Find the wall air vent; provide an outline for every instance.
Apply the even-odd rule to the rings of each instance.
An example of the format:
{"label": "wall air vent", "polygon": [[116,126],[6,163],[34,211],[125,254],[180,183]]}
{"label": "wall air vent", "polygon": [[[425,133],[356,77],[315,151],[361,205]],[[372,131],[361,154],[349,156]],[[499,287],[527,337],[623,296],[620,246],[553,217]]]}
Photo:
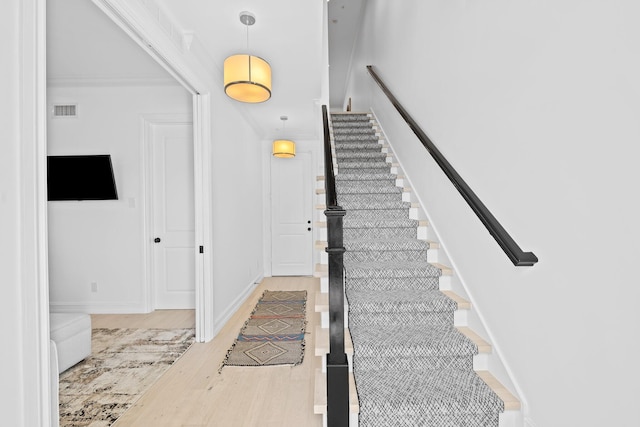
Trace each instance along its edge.
{"label": "wall air vent", "polygon": [[53,106],[53,118],[66,118],[77,117],[77,104],[57,104]]}

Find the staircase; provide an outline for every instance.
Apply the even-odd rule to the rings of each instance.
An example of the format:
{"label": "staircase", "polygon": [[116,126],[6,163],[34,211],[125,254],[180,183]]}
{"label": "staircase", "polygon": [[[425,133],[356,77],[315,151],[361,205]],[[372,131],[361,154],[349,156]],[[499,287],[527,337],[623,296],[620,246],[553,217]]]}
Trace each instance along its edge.
{"label": "staircase", "polygon": [[[369,114],[332,114],[333,139],[337,164],[336,186],[339,204],[348,212],[344,219],[345,269],[345,291],[348,303],[348,318],[347,351],[352,353],[353,378],[357,394],[351,425],[370,426],[437,426],[502,427],[518,425],[511,421],[517,417],[500,416],[506,409],[512,412],[520,407],[518,401],[487,372],[475,372],[474,362],[479,365],[479,352],[491,352],[490,345],[462,323],[461,309],[469,309],[471,304],[453,292],[441,289],[441,276],[452,274],[451,270],[434,262],[432,253],[438,249],[438,243],[426,241],[426,222],[417,219],[419,208],[410,202],[410,192],[405,191],[389,148],[383,142]],[[322,344],[328,341],[328,334],[320,329],[316,334],[317,355],[327,354]],[[317,295],[317,309],[322,313],[325,309],[326,295]],[[328,328],[328,316],[323,314],[321,327]],[[320,372],[316,381],[322,384],[323,376]],[[315,406],[322,413],[322,401]],[[322,265],[317,274],[324,275]]]}

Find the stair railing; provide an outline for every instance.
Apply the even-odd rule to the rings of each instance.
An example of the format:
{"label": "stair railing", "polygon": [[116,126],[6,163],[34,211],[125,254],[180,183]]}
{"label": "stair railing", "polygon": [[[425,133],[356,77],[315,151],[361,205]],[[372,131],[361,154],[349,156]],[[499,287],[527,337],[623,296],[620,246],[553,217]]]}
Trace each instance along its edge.
{"label": "stair railing", "polygon": [[418,138],[459,192],[515,266],[533,266],[539,259],[531,252],[524,252],[484,204],[471,189],[415,121],[402,106],[373,69],[370,64],[367,68],[370,74]]}
{"label": "stair railing", "polygon": [[327,427],[349,427],[349,405],[348,360],[345,352],[344,337],[344,296],[343,255],[345,251],[343,243],[343,218],[347,212],[337,202],[337,197],[327,109],[326,105],[322,105],[324,136],[325,188],[326,206],[325,214],[327,221],[327,240],[329,295],[329,316],[330,352],[326,355],[327,389]]}

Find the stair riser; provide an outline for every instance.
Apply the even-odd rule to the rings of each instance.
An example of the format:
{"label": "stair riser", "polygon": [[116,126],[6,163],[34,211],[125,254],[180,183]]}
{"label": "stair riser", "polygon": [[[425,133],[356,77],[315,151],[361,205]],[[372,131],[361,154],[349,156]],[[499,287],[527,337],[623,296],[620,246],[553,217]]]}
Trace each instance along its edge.
{"label": "stair riser", "polygon": [[352,163],[344,164],[338,168],[340,174],[348,174],[371,173],[389,173],[391,165],[389,163],[377,162],[360,162],[356,164]]}
{"label": "stair riser", "polygon": [[383,166],[377,163],[371,162],[371,166],[361,165],[355,166],[339,167],[339,174],[364,173],[372,173],[389,172],[390,170],[389,168],[390,164]]}
{"label": "stair riser", "polygon": [[414,220],[401,219],[397,221],[391,220],[366,220],[354,219],[349,216],[345,216],[343,224],[345,229],[353,228],[356,229],[368,228],[372,229],[379,228],[414,228],[419,226],[419,222]]}
{"label": "stair riser", "polygon": [[363,357],[358,355],[356,348],[356,353],[353,358],[354,360],[354,372],[369,370],[379,370],[382,365],[385,370],[391,371],[395,370],[400,371],[412,371],[418,374],[422,370],[457,369],[458,370],[473,370],[473,356],[449,356],[427,357],[412,357],[408,358],[402,357]]}
{"label": "stair riser", "polygon": [[382,279],[368,278],[354,278],[348,277],[344,280],[348,289],[361,290],[434,290],[438,288],[439,277],[409,278],[386,278]]}
{"label": "stair riser", "polygon": [[357,119],[341,120],[334,117],[332,120],[331,126],[333,129],[340,128],[346,128],[359,127],[371,129],[372,127],[372,122],[371,117],[365,117],[362,119]]}
{"label": "stair riser", "polygon": [[387,194],[383,193],[381,194],[340,194],[338,197],[338,202],[343,206],[360,206],[365,207],[369,204],[386,202],[391,203],[395,202],[398,203],[402,202],[402,193],[389,193]]}
{"label": "stair riser", "polygon": [[352,152],[345,153],[341,153],[336,156],[339,168],[341,163],[342,162],[385,162],[388,156],[384,153]]}
{"label": "stair riser", "polygon": [[392,185],[379,185],[375,186],[354,186],[347,188],[337,189],[338,194],[340,194],[340,197],[355,196],[359,196],[365,198],[367,198],[372,195],[387,194],[392,194],[398,196],[399,199],[402,199],[403,193],[402,189]]}
{"label": "stair riser", "polygon": [[345,261],[350,262],[382,261],[408,261],[427,260],[427,251],[423,250],[411,251],[407,250],[387,251],[354,251],[348,250],[344,255]]}
{"label": "stair riser", "polygon": [[359,427],[380,427],[384,426],[403,427],[430,426],[482,427],[494,427],[498,426],[499,418],[499,414],[495,413],[481,414],[431,414],[421,413],[417,414],[379,413],[369,413],[361,404],[361,410],[359,416]]}
{"label": "stair riser", "polygon": [[396,180],[396,186],[397,184],[397,178],[392,174],[385,172],[380,173],[372,174],[359,173],[345,174],[337,174],[336,179],[337,186],[344,182],[363,181],[372,181],[379,182],[382,180]]}
{"label": "stair riser", "polygon": [[355,181],[347,183],[338,183],[336,186],[337,193],[342,195],[357,194],[393,193],[402,194],[402,189],[396,186],[393,181],[390,180],[386,182],[372,181]]}
{"label": "stair riser", "polygon": [[375,143],[379,143],[380,140],[379,137],[374,134],[334,134],[334,139],[336,146],[341,143],[350,142],[359,142],[361,141]]}
{"label": "stair riser", "polygon": [[336,141],[333,146],[335,154],[338,156],[354,153],[372,153],[389,155],[388,150],[379,140],[367,140],[369,141],[360,140],[358,141]]}
{"label": "stair riser", "polygon": [[426,251],[430,248],[427,242],[416,240],[411,240],[391,239],[389,240],[352,240],[345,243],[345,247],[348,252],[365,252],[369,251],[373,252],[392,251],[406,251],[410,252],[415,251]]}
{"label": "stair riser", "polygon": [[371,117],[367,114],[337,114],[331,116],[332,121],[335,127],[335,123],[348,123],[353,122],[357,123],[362,122],[368,123],[368,126],[371,126]]}
{"label": "stair riser", "polygon": [[415,228],[383,228],[373,229],[365,228],[361,229],[353,228],[344,229],[344,239],[371,239],[394,238],[417,238],[417,232]]}
{"label": "stair riser", "polygon": [[381,153],[383,149],[383,145],[378,142],[341,142],[334,146],[337,150],[337,154],[341,154],[346,151],[364,152],[373,153]]}
{"label": "stair riser", "polygon": [[351,219],[381,220],[388,219],[407,219],[410,217],[409,213],[409,209],[404,208],[402,209],[375,209],[377,210],[365,209],[349,208],[348,214]]}
{"label": "stair riser", "polygon": [[351,134],[376,135],[376,130],[370,127],[342,127],[338,127],[334,127],[333,132],[334,136],[340,135]]}
{"label": "stair riser", "polygon": [[351,311],[349,315],[349,321],[351,326],[356,327],[371,327],[388,325],[393,324],[410,324],[430,326],[445,326],[452,325],[454,321],[454,312],[418,313],[398,313],[378,312],[362,314],[358,314]]}

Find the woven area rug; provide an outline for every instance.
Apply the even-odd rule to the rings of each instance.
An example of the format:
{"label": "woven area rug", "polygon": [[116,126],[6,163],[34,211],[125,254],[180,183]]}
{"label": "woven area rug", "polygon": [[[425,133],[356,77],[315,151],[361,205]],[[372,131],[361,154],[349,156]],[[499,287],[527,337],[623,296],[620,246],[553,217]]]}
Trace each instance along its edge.
{"label": "woven area rug", "polygon": [[194,340],[194,329],[92,329],[92,355],[60,375],[60,427],[99,427],[112,425],[190,346]]}
{"label": "woven area rug", "polygon": [[297,365],[303,362],[305,344],[304,337],[306,325],[306,291],[265,291],[256,306],[252,314],[243,327],[236,341],[228,352],[221,368],[225,366],[256,366],[279,365]]}

